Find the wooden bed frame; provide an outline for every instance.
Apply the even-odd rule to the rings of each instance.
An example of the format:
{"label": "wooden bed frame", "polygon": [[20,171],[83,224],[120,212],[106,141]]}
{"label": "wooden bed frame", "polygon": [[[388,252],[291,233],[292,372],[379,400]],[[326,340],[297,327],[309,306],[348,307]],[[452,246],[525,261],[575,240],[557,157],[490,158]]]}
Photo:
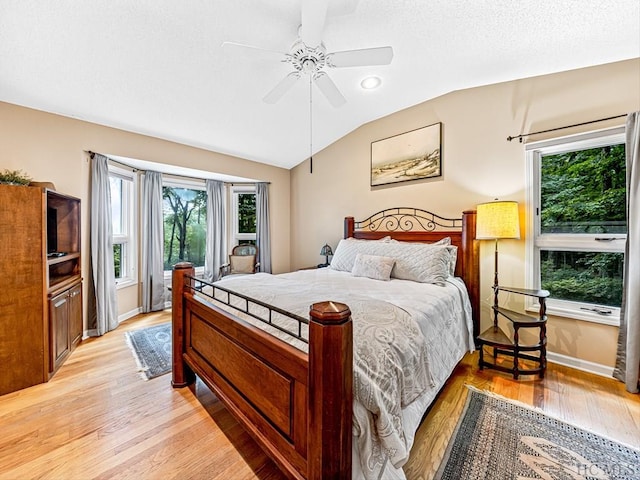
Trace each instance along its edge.
{"label": "wooden bed frame", "polygon": [[[196,375],[205,383],[289,478],[319,480],[351,478],[353,379],[353,335],[349,308],[344,304],[328,301],[310,306],[308,325],[308,355],[197,295],[198,284],[192,264],[181,263],[174,266],[172,282],[173,359],[172,372],[172,385],[177,388],[193,385]],[[344,219],[345,238],[377,239],[387,236],[403,241],[434,242],[448,235],[458,248],[456,274],[465,281],[472,302],[474,337],[478,334],[479,314],[479,279],[478,250],[475,238],[475,211],[465,211],[461,219],[445,219],[423,210],[396,208],[380,212],[361,222],[355,222],[352,216]],[[438,226],[447,230],[435,231]]]}

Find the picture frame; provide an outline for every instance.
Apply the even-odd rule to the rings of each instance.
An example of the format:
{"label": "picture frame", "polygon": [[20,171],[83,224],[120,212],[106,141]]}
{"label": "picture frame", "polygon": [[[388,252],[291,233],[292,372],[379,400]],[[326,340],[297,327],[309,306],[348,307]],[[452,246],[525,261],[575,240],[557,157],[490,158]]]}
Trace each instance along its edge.
{"label": "picture frame", "polygon": [[442,122],[433,124],[383,139],[371,142],[371,187],[438,177],[442,176]]}

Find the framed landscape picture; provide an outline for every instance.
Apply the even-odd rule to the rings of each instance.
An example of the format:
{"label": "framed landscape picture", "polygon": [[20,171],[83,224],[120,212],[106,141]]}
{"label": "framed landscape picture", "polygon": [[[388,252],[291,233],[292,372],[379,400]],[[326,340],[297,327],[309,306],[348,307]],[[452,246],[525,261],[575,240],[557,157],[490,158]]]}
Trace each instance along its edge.
{"label": "framed landscape picture", "polygon": [[376,186],[442,176],[441,141],[442,126],[441,122],[377,141],[371,143],[371,186]]}

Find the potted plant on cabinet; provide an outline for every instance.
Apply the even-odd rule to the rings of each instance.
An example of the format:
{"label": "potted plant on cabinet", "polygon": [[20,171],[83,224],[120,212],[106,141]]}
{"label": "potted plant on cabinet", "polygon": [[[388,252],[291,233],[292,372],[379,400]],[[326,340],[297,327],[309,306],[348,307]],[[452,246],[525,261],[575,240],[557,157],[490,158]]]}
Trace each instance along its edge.
{"label": "potted plant on cabinet", "polygon": [[0,184],[23,185],[29,185],[31,178],[29,177],[20,170],[14,170],[4,169],[0,174]]}

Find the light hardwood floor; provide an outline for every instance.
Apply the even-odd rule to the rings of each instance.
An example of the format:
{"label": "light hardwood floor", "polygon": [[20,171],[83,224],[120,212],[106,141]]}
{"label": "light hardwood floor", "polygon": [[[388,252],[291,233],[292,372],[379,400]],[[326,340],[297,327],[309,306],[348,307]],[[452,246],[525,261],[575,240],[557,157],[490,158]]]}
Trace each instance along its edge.
{"label": "light hardwood floor", "polygon": [[[278,470],[210,392],[201,383],[196,386],[197,399],[190,389],[171,389],[169,374],[145,382],[139,377],[133,357],[124,340],[125,331],[168,321],[169,314],[165,312],[137,317],[124,323],[116,330],[96,339],[84,340],[50,382],[0,397],[0,479],[116,479],[120,478],[153,479],[250,479],[273,480],[283,478]],[[475,354],[466,357],[459,365],[420,427],[410,459],[405,469],[410,480],[432,478],[463,406],[468,384],[538,407],[558,417],[631,445],[640,448],[640,396],[627,394],[619,382],[550,364],[545,381],[532,378],[515,381],[504,374],[489,370],[478,372]]]}

